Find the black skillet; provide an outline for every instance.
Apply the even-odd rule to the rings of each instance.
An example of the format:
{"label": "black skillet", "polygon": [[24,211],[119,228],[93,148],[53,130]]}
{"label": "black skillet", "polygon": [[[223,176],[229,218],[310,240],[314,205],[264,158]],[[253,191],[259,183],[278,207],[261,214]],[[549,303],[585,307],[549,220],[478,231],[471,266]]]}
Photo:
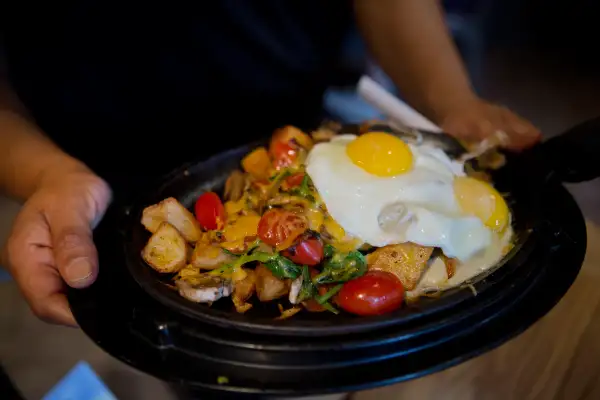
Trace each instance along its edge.
{"label": "black skillet", "polygon": [[[226,327],[273,334],[294,335],[332,335],[376,329],[391,325],[402,325],[417,319],[422,319],[456,306],[473,298],[473,290],[481,294],[489,288],[502,282],[513,285],[520,279],[512,277],[510,283],[505,282],[505,278],[528,261],[528,255],[534,246],[536,227],[543,225],[537,202],[546,200],[539,198],[535,188],[545,183],[548,177],[543,176],[544,181],[540,180],[538,168],[545,167],[549,160],[563,160],[548,153],[558,151],[556,139],[513,161],[525,163],[524,168],[530,169],[535,176],[521,170],[515,171],[510,165],[495,175],[494,180],[497,187],[501,192],[506,193],[514,218],[513,226],[516,236],[515,248],[498,264],[503,268],[494,268],[476,280],[471,288],[446,291],[439,298],[422,300],[414,305],[383,316],[365,318],[347,314],[335,316],[328,313],[312,313],[304,312],[287,321],[278,321],[273,318],[278,315],[277,302],[265,304],[255,301],[253,309],[243,315],[233,312],[230,299],[224,299],[210,306],[192,303],[178,295],[170,286],[171,276],[158,274],[144,263],[140,257],[140,251],[150,236],[139,222],[143,208],[171,196],[180,200],[185,206],[190,207],[201,193],[208,190],[222,192],[225,180],[231,171],[238,168],[241,158],[259,144],[255,143],[217,155],[205,161],[185,166],[174,172],[147,196],[143,195],[129,207],[129,218],[124,225],[125,237],[124,248],[130,273],[148,294],[176,311],[200,320]],[[426,141],[434,140],[449,153],[457,156],[464,151],[456,141],[445,135],[422,133]],[[344,133],[357,131],[356,125],[343,128]],[[571,172],[567,169],[560,169],[558,179]],[[534,170],[528,165],[534,162],[540,165]],[[560,138],[563,142],[572,136],[568,135]],[[526,180],[530,181],[524,186],[519,184]]]}
{"label": "black skillet", "polygon": [[[438,299],[425,299],[416,306],[382,318],[361,319],[346,315],[306,314],[282,323],[273,321],[269,309],[254,318],[239,316],[227,308],[219,310],[189,303],[167,289],[138,258],[146,234],[139,227],[139,212],[143,206],[174,194],[188,206],[201,191],[214,187],[209,183],[223,179],[247,149],[232,151],[201,164],[192,164],[174,173],[150,196],[142,195],[139,200],[125,208],[113,207],[95,234],[103,270],[96,284],[86,291],[69,291],[69,299],[74,313],[83,330],[106,351],[137,368],[174,383],[184,385],[186,390],[207,389],[223,392],[291,395],[357,390],[413,378],[448,367],[496,346],[525,329],[552,308],[573,282],[583,261],[586,245],[585,223],[577,205],[560,183],[587,180],[600,175],[600,164],[593,162],[599,148],[600,120],[594,120],[523,154],[512,157],[504,168],[495,174],[496,183],[502,191],[508,192],[519,240],[516,250],[504,260],[504,266],[475,284],[477,296],[469,289],[451,291]],[[208,181],[197,180],[205,172]]]}

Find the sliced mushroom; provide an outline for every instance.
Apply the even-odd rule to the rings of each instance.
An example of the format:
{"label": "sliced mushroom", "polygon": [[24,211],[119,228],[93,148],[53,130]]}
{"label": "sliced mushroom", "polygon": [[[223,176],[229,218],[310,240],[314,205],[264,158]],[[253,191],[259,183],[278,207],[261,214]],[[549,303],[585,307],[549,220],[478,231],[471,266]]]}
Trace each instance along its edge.
{"label": "sliced mushroom", "polygon": [[196,276],[190,276],[182,279],[178,279],[175,283],[181,296],[191,301],[199,303],[211,303],[220,299],[220,298],[230,296],[232,289],[231,281],[218,277],[205,274],[201,274]]}
{"label": "sliced mushroom", "polygon": [[293,281],[290,288],[289,296],[289,300],[291,304],[298,304],[299,295],[302,288],[303,282],[303,275],[301,275]]}
{"label": "sliced mushroom", "polygon": [[234,170],[229,176],[225,184],[224,197],[224,201],[235,201],[239,200],[242,196],[247,182],[246,175],[242,172],[238,170]]}

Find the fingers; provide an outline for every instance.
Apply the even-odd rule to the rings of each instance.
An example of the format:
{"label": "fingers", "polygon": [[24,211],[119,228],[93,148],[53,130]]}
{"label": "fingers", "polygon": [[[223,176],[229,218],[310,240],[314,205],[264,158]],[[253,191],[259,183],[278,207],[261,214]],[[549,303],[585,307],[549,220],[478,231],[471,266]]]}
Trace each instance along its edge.
{"label": "fingers", "polygon": [[499,131],[503,132],[509,137],[505,147],[512,150],[521,150],[530,147],[540,141],[541,137],[541,132],[529,122],[513,113],[509,109],[488,103],[480,102],[479,105],[474,105],[467,109],[461,111],[449,116],[444,122],[442,126],[443,130],[449,134],[457,138],[467,142],[478,142],[493,136]]}
{"label": "fingers", "polygon": [[65,207],[62,211],[53,213],[49,225],[56,266],[66,283],[73,288],[85,288],[94,282],[97,276],[98,268],[97,252],[93,242],[92,232],[89,219],[86,215],[86,210],[82,210]]}
{"label": "fingers", "polygon": [[502,125],[504,126],[504,130],[509,136],[510,140],[507,146],[509,149],[516,150],[524,149],[532,146],[541,140],[541,131],[529,122],[513,113],[507,109],[503,109],[502,116]]}
{"label": "fingers", "polygon": [[79,327],[71,311],[66,295],[62,293],[54,293],[46,298],[40,308],[38,308],[37,312],[33,311],[37,317],[47,322],[73,327]]}
{"label": "fingers", "polygon": [[46,321],[71,326],[77,326],[64,293],[64,282],[55,267],[49,232],[45,221],[41,214],[29,212],[25,209],[18,217],[4,253],[4,259],[20,289],[35,315]]}

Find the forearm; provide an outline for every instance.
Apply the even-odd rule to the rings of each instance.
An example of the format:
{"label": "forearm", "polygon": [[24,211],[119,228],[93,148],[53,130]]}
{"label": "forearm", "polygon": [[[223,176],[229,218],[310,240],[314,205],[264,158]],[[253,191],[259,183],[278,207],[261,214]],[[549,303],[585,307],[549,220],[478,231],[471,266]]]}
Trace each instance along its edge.
{"label": "forearm", "polygon": [[0,191],[19,200],[25,200],[33,193],[48,176],[50,170],[58,173],[62,170],[83,167],[79,162],[66,154],[46,137],[40,130],[28,117],[25,109],[6,83],[0,78]]}
{"label": "forearm", "polygon": [[467,74],[445,24],[444,13],[438,0],[355,0],[357,19],[369,48],[379,64],[392,79],[406,100],[414,107],[436,122],[440,121],[455,105],[475,99]]}

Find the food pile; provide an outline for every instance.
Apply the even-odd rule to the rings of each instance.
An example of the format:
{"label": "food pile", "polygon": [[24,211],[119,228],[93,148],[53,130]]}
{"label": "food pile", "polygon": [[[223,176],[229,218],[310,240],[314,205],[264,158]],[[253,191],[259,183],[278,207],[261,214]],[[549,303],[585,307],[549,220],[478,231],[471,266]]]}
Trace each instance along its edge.
{"label": "food pile", "polygon": [[290,125],[275,132],[268,147],[256,148],[242,159],[240,169],[229,175],[222,198],[215,192],[204,192],[196,201],[193,214],[172,197],[144,209],[141,223],[153,234],[141,254],[145,262],[160,273],[173,274],[174,286],[183,297],[194,302],[210,304],[224,297],[230,297],[237,312],[243,313],[251,309],[253,295],[261,302],[277,301],[284,319],[300,311],[339,313],[339,309],[361,316],[384,314],[398,309],[406,299],[459,284],[497,262],[506,252],[510,229],[510,212],[502,196],[488,183],[465,175],[463,165],[433,146],[409,144],[392,134],[381,132],[367,132],[361,135],[340,135],[328,128],[322,128],[309,135]]}

